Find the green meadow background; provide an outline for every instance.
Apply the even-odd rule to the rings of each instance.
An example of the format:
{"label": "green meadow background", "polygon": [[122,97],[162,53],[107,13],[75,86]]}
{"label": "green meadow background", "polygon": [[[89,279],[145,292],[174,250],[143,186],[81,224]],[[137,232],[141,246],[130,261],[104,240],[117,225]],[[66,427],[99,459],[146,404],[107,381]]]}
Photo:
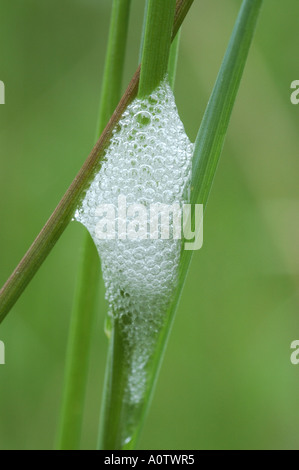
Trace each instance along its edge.
{"label": "green meadow background", "polygon": [[[256,36],[245,72],[205,219],[203,249],[195,254],[180,305],[150,411],[138,447],[147,449],[299,449],[299,367],[290,363],[290,343],[299,338],[299,132],[299,107],[290,103],[290,83],[299,78],[298,53],[299,0],[265,0]],[[44,224],[86,158],[93,144],[112,0],[0,0],[0,79],[6,84],[6,104],[0,107],[0,286],[5,281]],[[6,344],[6,366],[0,366],[0,449],[53,449],[60,408],[68,328],[84,228],[73,222],[0,328],[0,339]],[[183,28],[175,94],[180,114],[191,140],[195,137],[242,0],[196,0]],[[91,363],[82,441],[82,449],[95,449],[107,347],[103,328],[106,306],[101,292],[97,324],[93,334]],[[133,0],[124,83],[124,89],[137,66],[144,0]]]}

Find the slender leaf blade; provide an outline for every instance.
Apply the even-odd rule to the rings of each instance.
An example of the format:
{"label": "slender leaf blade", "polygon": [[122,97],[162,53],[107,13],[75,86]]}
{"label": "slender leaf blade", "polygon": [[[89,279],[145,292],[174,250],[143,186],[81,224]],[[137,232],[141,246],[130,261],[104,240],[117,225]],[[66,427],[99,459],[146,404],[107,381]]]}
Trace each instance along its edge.
{"label": "slender leaf blade", "polygon": [[[193,166],[193,184],[191,203],[202,203],[205,207],[211,189],[227,131],[230,118],[255,30],[258,18],[263,0],[244,0],[238,17],[222,64],[198,134],[195,146]],[[161,333],[153,361],[150,380],[152,385],[148,390],[147,401],[150,403],[160,367],[162,362],[175,315],[187,275],[193,252],[184,250],[181,259],[178,287],[175,294],[169,305],[167,320]]]}
{"label": "slender leaf blade", "polygon": [[167,73],[168,64],[176,6],[176,0],[150,0],[148,6],[145,32],[141,66],[141,71],[138,95],[141,97],[148,95],[156,88]]}
{"label": "slender leaf blade", "polygon": [[254,34],[259,14],[263,0],[244,0],[238,17],[222,64],[209,102],[207,107],[196,139],[193,162],[192,183],[192,190],[191,203],[201,203],[206,205],[213,182],[217,167],[224,143],[230,119],[243,73]]}

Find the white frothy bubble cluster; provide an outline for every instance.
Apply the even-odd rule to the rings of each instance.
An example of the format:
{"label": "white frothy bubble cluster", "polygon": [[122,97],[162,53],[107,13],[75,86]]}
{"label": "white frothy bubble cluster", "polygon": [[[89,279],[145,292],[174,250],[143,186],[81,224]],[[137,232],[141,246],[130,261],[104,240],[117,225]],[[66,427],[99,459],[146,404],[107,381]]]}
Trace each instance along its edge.
{"label": "white frothy bubble cluster", "polygon": [[[75,219],[87,227],[96,245],[101,259],[107,299],[110,307],[110,314],[119,320],[125,339],[130,347],[131,371],[128,387],[128,399],[133,402],[140,401],[146,385],[146,367],[154,346],[156,338],[163,324],[168,305],[178,280],[178,270],[182,246],[181,240],[171,239],[150,239],[150,230],[148,226],[148,239],[118,239],[118,224],[117,213],[119,196],[124,196],[128,204],[141,204],[147,208],[158,203],[170,205],[177,203],[181,205],[187,201],[191,178],[193,144],[189,141],[177,111],[173,94],[166,79],[151,95],[143,99],[135,99],[126,110],[113,134],[110,144],[106,151],[104,162],[100,170],[95,176],[82,202],[75,215]],[[112,240],[99,239],[96,234],[96,228],[100,218],[96,209],[103,204],[114,205],[116,213],[116,238]]]}

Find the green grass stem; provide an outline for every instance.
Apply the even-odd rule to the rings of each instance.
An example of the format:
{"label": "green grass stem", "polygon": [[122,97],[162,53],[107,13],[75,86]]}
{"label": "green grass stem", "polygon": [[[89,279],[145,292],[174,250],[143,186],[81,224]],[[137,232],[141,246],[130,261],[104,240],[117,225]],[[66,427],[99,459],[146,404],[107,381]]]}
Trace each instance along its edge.
{"label": "green grass stem", "polygon": [[146,24],[145,31],[141,64],[141,71],[138,96],[143,97],[149,95],[158,85],[165,76],[167,72],[173,28],[176,3],[176,0],[150,0],[148,4]]}
{"label": "green grass stem", "polygon": [[173,90],[174,90],[177,67],[178,61],[179,47],[181,34],[181,30],[180,29],[176,36],[171,45],[169,58],[168,65],[168,76],[170,85]]}
{"label": "green grass stem", "polygon": [[[74,303],[72,313],[67,355],[64,391],[63,396],[63,404],[58,437],[58,449],[65,450],[78,450],[80,445],[85,398],[88,374],[90,347],[95,320],[95,316],[100,275],[100,264],[98,254],[88,232],[85,236]],[[131,0],[114,0],[113,2],[107,53],[106,57],[96,137],[97,140],[111,116],[121,96],[121,92],[129,18]]]}
{"label": "green grass stem", "polygon": [[[79,273],[71,319],[66,362],[65,380],[63,394],[63,403],[59,426],[57,444],[56,446],[58,450],[79,450],[80,444],[88,375],[90,346],[92,337],[99,284],[100,265],[96,249],[89,235],[87,235],[83,247]],[[89,281],[88,287],[85,283]]]}

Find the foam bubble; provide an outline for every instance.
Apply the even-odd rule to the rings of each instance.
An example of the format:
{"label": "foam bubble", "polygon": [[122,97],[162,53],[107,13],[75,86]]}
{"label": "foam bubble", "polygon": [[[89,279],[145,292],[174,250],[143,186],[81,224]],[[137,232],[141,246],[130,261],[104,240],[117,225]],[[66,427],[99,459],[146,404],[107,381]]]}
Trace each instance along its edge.
{"label": "foam bubble", "polygon": [[[75,219],[85,225],[93,238],[101,258],[103,274],[111,316],[117,319],[120,325],[125,343],[130,350],[129,365],[131,372],[128,382],[127,398],[128,402],[137,403],[141,401],[146,387],[146,368],[153,352],[158,335],[163,325],[168,306],[178,280],[178,271],[182,245],[181,241],[171,238],[167,240],[144,240],[118,239],[118,224],[116,224],[116,240],[99,240],[96,235],[96,227],[100,219],[96,209],[103,204],[113,204],[117,210],[119,196],[125,196],[128,204],[143,204],[147,209],[152,204],[182,204],[188,201],[188,194],[190,189],[193,147],[185,132],[177,111],[173,94],[166,79],[150,96],[143,99],[135,99],[126,110],[113,134],[110,144],[106,151],[104,162],[100,170],[95,176],[82,202],[75,215]],[[149,239],[149,226],[147,226],[147,234]]]}

